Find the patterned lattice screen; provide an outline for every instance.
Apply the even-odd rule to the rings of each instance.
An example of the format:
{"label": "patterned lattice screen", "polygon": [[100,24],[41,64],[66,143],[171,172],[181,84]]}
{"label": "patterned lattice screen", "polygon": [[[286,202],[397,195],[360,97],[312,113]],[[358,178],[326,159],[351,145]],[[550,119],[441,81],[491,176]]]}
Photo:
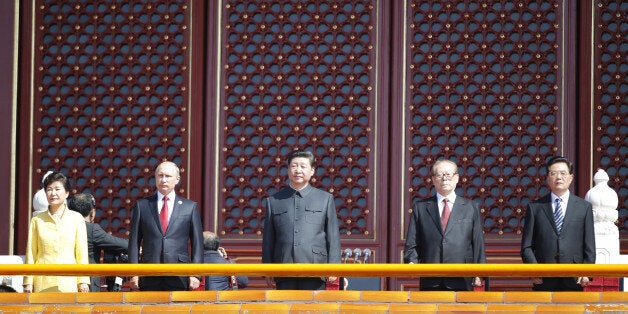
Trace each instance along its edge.
{"label": "patterned lattice screen", "polygon": [[286,184],[286,158],[293,149],[311,150],[319,158],[313,185],[335,194],[341,234],[355,238],[369,238],[373,236],[373,175],[376,123],[374,98],[376,54],[375,44],[376,14],[371,1],[263,1],[233,0],[224,2],[224,22],[223,96],[221,146],[221,197],[219,205],[218,231],[228,238],[259,237],[265,212],[262,200]]}
{"label": "patterned lattice screen", "polygon": [[409,5],[408,54],[406,126],[408,133],[406,144],[407,181],[405,207],[408,212],[414,201],[432,195],[429,168],[437,158],[446,157],[456,161],[460,167],[459,193],[479,202],[485,218],[484,225],[485,232],[497,234],[520,234],[526,203],[547,191],[542,167],[546,159],[557,151],[557,125],[560,115],[559,100],[560,81],[561,1],[410,1]]}
{"label": "patterned lattice screen", "polygon": [[628,41],[628,2],[620,0],[616,1],[595,1],[595,57],[594,119],[596,123],[594,134],[594,165],[606,170],[611,179],[609,184],[617,193],[619,197],[619,216],[618,225],[621,233],[628,233],[628,168]]}
{"label": "patterned lattice screen", "polygon": [[[46,170],[55,169],[66,173],[74,183],[72,193],[88,192],[96,196],[99,210],[97,219],[105,229],[119,235],[126,234],[130,215],[129,210],[135,200],[154,190],[154,168],[163,159],[169,159],[179,164],[185,178],[189,137],[188,61],[190,8],[185,1],[112,1],[37,1],[35,9],[34,108],[34,177],[39,179]],[[178,193],[186,195],[185,180],[181,181]]]}

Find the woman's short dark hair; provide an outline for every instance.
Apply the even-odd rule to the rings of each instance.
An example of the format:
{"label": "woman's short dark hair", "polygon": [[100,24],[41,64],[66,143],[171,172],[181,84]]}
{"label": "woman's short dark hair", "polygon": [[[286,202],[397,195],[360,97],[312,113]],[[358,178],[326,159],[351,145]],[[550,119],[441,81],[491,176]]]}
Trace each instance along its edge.
{"label": "woman's short dark hair", "polygon": [[45,190],[49,186],[54,182],[61,182],[67,192],[69,192],[71,188],[71,186],[69,180],[63,173],[55,171],[46,177],[43,183],[44,188]]}
{"label": "woman's short dark hair", "polygon": [[288,158],[288,165],[290,165],[291,161],[295,158],[306,158],[310,161],[310,165],[313,169],[315,166],[315,157],[312,152],[308,151],[302,151],[298,150],[291,153]]}

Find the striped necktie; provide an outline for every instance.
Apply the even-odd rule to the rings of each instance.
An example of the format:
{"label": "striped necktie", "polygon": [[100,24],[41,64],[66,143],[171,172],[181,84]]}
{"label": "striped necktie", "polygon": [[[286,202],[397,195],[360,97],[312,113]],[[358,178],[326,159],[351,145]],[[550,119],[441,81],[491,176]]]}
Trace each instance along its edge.
{"label": "striped necktie", "polygon": [[561,233],[562,226],[564,218],[564,212],[562,208],[562,199],[556,197],[555,201],[556,205],[555,204],[554,216],[556,227],[559,234]]}

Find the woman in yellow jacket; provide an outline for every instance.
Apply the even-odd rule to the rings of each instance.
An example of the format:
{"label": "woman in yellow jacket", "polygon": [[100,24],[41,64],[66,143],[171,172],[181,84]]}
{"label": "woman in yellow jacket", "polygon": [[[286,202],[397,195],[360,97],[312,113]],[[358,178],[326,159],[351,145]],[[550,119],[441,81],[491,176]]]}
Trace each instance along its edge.
{"label": "woman in yellow jacket", "polygon": [[[84,218],[77,212],[68,209],[66,203],[69,194],[70,186],[68,178],[60,172],[53,172],[44,180],[44,187],[49,205],[48,210],[33,217],[30,224],[26,254],[26,264],[88,264],[88,249],[86,228]],[[85,276],[78,277],[74,276],[24,276],[24,292],[89,292],[89,277]]]}

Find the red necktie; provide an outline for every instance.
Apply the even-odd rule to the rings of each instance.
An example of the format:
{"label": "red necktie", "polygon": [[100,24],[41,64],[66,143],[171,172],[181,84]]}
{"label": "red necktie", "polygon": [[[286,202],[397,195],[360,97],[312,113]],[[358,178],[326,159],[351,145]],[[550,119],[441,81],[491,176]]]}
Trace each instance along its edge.
{"label": "red necktie", "polygon": [[447,199],[443,199],[444,204],[443,209],[441,216],[442,230],[444,231],[446,228],[450,214],[450,209],[448,205],[448,201]]}
{"label": "red necktie", "polygon": [[164,195],[162,208],[160,214],[160,220],[163,232],[165,233],[167,229],[168,223],[168,206],[167,201],[169,200],[167,196],[165,196]]}

